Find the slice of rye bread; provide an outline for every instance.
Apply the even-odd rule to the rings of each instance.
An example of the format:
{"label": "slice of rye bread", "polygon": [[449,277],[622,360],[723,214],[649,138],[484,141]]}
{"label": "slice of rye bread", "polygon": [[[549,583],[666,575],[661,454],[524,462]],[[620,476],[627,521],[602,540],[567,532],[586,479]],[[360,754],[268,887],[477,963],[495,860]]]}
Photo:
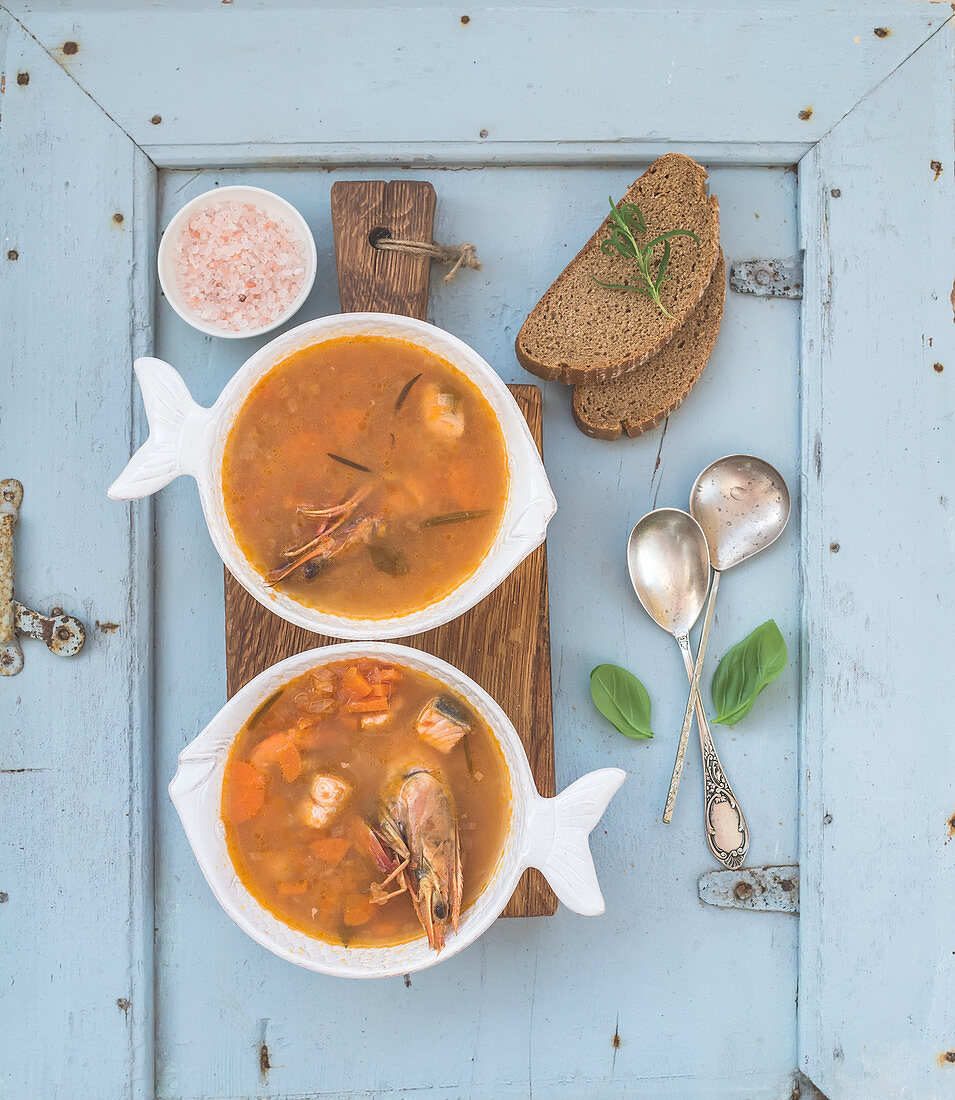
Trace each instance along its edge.
{"label": "slice of rye bread", "polygon": [[[661,291],[662,301],[673,317],[666,317],[649,297],[636,291],[606,289],[593,280],[617,284],[637,281],[636,263],[617,254],[607,255],[600,248],[611,232],[609,216],[531,311],[516,339],[517,360],[532,374],[570,384],[607,381],[633,371],[650,358],[670,339],[700,300],[711,278],[719,248],[719,204],[715,196],[707,198],[705,189],[706,171],[690,158],[675,153],[663,155],[628,189],[621,202],[635,203],[643,213],[648,229],[647,240],[664,231],[681,228],[695,232],[701,245],[684,236],[671,239],[671,257]],[[662,257],[662,245],[653,254],[658,265]]]}
{"label": "slice of rye bread", "polygon": [[575,387],[572,407],[577,426],[588,436],[605,439],[617,439],[623,430],[633,438],[660,423],[681,404],[699,379],[715,344],[723,312],[725,293],[725,263],[721,250],[711,280],[700,302],[670,341],[646,363],[633,373],[604,384],[586,384]]}

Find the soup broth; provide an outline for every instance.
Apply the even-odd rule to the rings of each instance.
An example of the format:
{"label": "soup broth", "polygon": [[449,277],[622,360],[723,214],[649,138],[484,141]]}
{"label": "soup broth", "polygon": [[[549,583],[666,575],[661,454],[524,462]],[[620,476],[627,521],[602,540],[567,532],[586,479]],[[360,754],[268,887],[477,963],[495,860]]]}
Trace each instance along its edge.
{"label": "soup broth", "polygon": [[358,336],[323,342],[296,352],[258,381],[238,413],[224,448],[222,475],[225,509],[241,550],[267,583],[309,607],[349,617],[386,618],[418,610],[446,596],[476,569],[494,542],[507,500],[508,472],[503,436],[494,412],[477,387],[451,364],[406,340]]}
{"label": "soup broth", "polygon": [[503,753],[481,716],[440,682],[418,671],[368,659],[324,665],[295,679],[264,703],[236,737],[225,768],[221,805],[229,853],[239,878],[254,898],[284,923],[324,941],[356,946],[379,946],[405,942],[427,932],[430,917],[432,946],[439,948],[455,919],[455,879],[459,884],[457,905],[462,913],[484,889],[499,861],[511,817],[511,788]]}

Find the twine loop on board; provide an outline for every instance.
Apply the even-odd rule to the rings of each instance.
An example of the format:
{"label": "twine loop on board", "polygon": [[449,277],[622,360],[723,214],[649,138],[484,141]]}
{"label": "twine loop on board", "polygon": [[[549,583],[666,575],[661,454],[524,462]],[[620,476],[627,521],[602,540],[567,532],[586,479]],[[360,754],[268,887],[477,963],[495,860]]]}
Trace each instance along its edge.
{"label": "twine loop on board", "polygon": [[371,243],[375,248],[418,256],[427,256],[437,263],[445,265],[452,264],[451,269],[444,277],[444,282],[450,282],[462,267],[480,271],[482,265],[477,256],[475,246],[471,243],[467,242],[454,246],[445,246],[432,242],[417,241],[394,238],[386,231],[378,230],[371,235]]}

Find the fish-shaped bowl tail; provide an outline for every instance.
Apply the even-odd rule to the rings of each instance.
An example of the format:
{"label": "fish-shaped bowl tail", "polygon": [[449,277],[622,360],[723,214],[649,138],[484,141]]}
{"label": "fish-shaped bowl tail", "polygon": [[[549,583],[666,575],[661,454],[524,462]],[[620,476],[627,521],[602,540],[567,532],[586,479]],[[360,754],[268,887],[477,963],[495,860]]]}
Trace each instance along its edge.
{"label": "fish-shaped bowl tail", "polygon": [[211,412],[194,401],[181,375],[167,363],[151,356],[135,360],[134,369],[140,385],[149,428],[149,436],[132,457],[123,471],[107,490],[107,495],[113,500],[134,500],[153,494],[182,474],[195,475],[203,456],[206,434],[211,421]]}
{"label": "fish-shaped bowl tail", "polygon": [[598,916],[606,910],[588,841],[589,835],[626,778],[626,773],[620,768],[607,768],[590,772],[573,783],[554,798],[537,798],[529,818],[530,848],[526,856],[527,863],[541,871],[561,902],[576,913],[587,916]]}

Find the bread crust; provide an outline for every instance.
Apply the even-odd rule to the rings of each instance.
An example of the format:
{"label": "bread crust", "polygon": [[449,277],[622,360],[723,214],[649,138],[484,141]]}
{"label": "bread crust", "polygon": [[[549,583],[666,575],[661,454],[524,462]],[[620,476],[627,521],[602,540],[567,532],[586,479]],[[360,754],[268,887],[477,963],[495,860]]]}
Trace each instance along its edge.
{"label": "bread crust", "polygon": [[589,437],[610,440],[618,439],[623,432],[633,438],[660,424],[681,405],[699,380],[715,345],[721,322],[725,298],[725,259],[720,249],[710,283],[702,300],[665,347],[641,368],[641,372],[670,372],[674,356],[682,352],[677,345],[682,334],[692,346],[684,351],[684,356],[693,360],[682,390],[659,405],[603,421],[588,420],[582,406],[588,391],[596,390],[598,394],[614,387],[625,387],[628,379],[624,378],[605,384],[575,388],[571,409],[578,428]]}
{"label": "bread crust", "polygon": [[[515,342],[515,353],[523,368],[539,377],[569,384],[605,382],[632,372],[645,363],[664,346],[697,306],[706,290],[716,264],[719,251],[719,205],[717,197],[706,195],[707,171],[691,159],[675,152],[657,159],[627,191],[620,203],[639,200],[641,188],[649,186],[660,173],[675,167],[683,170],[688,166],[695,177],[693,192],[700,205],[708,209],[712,232],[711,237],[702,242],[703,248],[712,251],[706,271],[706,277],[696,289],[696,294],[685,296],[672,320],[660,322],[656,314],[656,306],[640,294],[631,295],[638,302],[648,302],[649,314],[658,329],[656,336],[640,345],[636,352],[618,358],[585,364],[550,361],[534,353],[527,345],[529,330],[537,327],[539,314],[558,296],[579,265],[592,264],[591,255],[599,251],[599,244],[609,236],[610,217],[606,218],[541,298],[522,325]],[[613,297],[627,292],[607,290],[608,309],[614,307]]]}

